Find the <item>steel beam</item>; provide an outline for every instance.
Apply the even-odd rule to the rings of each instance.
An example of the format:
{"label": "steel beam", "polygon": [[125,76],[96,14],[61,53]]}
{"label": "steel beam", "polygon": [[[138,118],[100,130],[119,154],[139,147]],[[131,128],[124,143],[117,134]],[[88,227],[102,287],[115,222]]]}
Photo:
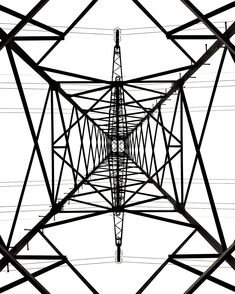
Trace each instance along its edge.
{"label": "steel beam", "polygon": [[[28,22],[29,23],[38,27],[42,29],[57,35],[61,37],[63,33],[52,27],[40,22],[33,19],[29,19]],[[4,12],[17,18],[24,19],[25,17],[26,16],[22,14],[6,7],[2,5],[0,5],[0,10]]]}
{"label": "steel beam", "polygon": [[[99,294],[99,293],[88,281],[76,268],[67,258],[64,260],[67,265],[75,274],[87,287],[93,294]],[[43,238],[50,246],[59,256],[63,256],[62,252],[58,249],[44,233],[40,232],[39,232],[40,234]]]}
{"label": "steel beam", "polygon": [[[214,271],[227,259],[227,257],[231,255],[235,249],[235,242],[233,242],[221,255],[198,279],[192,284],[192,286],[187,289],[184,293],[186,294],[190,294],[194,293],[205,280],[209,278]],[[235,287],[233,287],[233,292],[235,289]]]}
{"label": "steel beam", "polygon": [[[34,277],[36,277],[46,273],[64,264],[66,262],[63,260],[61,260],[48,266],[35,272],[31,274]],[[24,277],[15,281],[5,285],[5,286],[0,287],[0,293],[2,293],[11,289],[24,283],[28,281],[28,278]]]}
{"label": "steel beam", "polygon": [[193,63],[195,63],[195,61],[181,45],[173,39],[170,38],[170,36],[163,26],[159,23],[147,9],[137,0],[132,0],[145,14],[160,30],[164,33],[166,37],[170,39],[175,46],[179,48],[182,53]]}
{"label": "steel beam", "polygon": [[[63,40],[66,36],[78,23],[89,11],[96,3],[99,0],[92,0],[87,6],[79,15],[62,34]],[[61,41],[62,40],[57,40],[48,50],[47,52],[43,54],[43,56],[39,59],[40,60],[36,63],[39,64],[54,50]]]}
{"label": "steel beam", "polygon": [[[204,273],[200,271],[199,270],[192,267],[179,261],[174,259],[170,259],[170,262],[175,265],[184,269],[194,274],[201,276]],[[234,292],[235,290],[235,286],[232,285],[217,278],[210,276],[207,279],[212,282],[216,283],[216,284]]]}
{"label": "steel beam", "polygon": [[[76,184],[72,190],[59,202],[55,204],[55,205],[38,223],[20,240],[14,246],[9,252],[13,256],[19,253],[29,242],[35,235],[39,233],[42,228],[58,213],[62,210],[62,208],[65,204],[77,191],[87,180],[96,170],[99,166],[100,164],[92,170],[81,182]],[[3,257],[0,261],[0,272],[8,263],[8,259],[4,258]],[[102,163],[105,159],[101,162],[102,165]]]}
{"label": "steel beam", "polygon": [[[185,82],[197,72],[222,46],[224,44],[220,42],[222,41],[217,40],[199,59],[195,62],[185,74],[174,83],[169,91],[165,94],[165,98],[161,99],[149,112],[154,113],[166,100],[183,86]],[[231,38],[235,33],[235,22],[233,22],[233,23],[226,31],[223,35],[223,36],[227,38]],[[150,114],[148,114],[144,117],[143,117],[133,130],[129,134],[129,135],[145,121]]]}
{"label": "steel beam", "polygon": [[33,275],[28,272],[26,268],[23,267],[9,251],[1,245],[0,246],[0,252],[15,268],[31,283],[40,293],[45,294],[50,294],[50,292],[46,290],[46,289],[42,284],[37,281]]}
{"label": "steel beam", "polygon": [[[233,1],[229,3],[214,10],[204,15],[208,19],[221,13],[231,9],[235,7],[235,2]],[[170,31],[167,32],[172,35],[177,33],[199,23],[200,23],[200,19],[197,18],[184,24]]]}
{"label": "steel beam", "polygon": [[[225,251],[224,250],[221,244],[194,218],[190,215],[182,205],[178,204],[172,196],[164,189],[158,184],[157,184],[155,180],[151,177],[136,163],[131,159],[131,160],[142,172],[148,179],[151,179],[151,181],[156,187],[168,200],[183,217],[192,225],[194,225],[198,232],[219,254],[221,254]],[[235,259],[231,256],[226,256],[227,258],[226,260],[229,265],[234,269],[235,269]]]}
{"label": "steel beam", "polygon": [[[59,83],[51,78],[41,67],[37,65],[33,59],[16,43],[16,42],[12,41],[9,44],[10,48],[23,60],[44,80],[50,85],[51,89],[55,90],[56,91],[61,95],[77,109],[84,115],[97,127],[103,132],[103,131],[99,126],[87,113],[87,111],[82,109],[70,96],[70,95],[65,92],[61,87]],[[5,38],[7,37],[7,35],[0,27],[0,37]]]}
{"label": "steel beam", "polygon": [[193,5],[189,0],[181,0],[192,12],[193,13],[197,16],[200,21],[204,23],[209,30],[216,36],[219,41],[227,47],[232,54],[232,55],[234,59],[235,53],[235,47],[226,36],[219,31],[209,19],[202,14],[200,10]]}
{"label": "steel beam", "polygon": [[[170,262],[170,258],[167,258],[163,263],[151,276],[144,284],[136,293],[136,294],[140,294],[144,292],[144,291],[151,283],[160,273],[168,264]],[[196,230],[195,230],[191,232],[187,237],[176,249],[172,254],[177,254],[184,246],[193,236],[195,234]]]}
{"label": "steel beam", "polygon": [[39,11],[49,0],[41,0],[24,18],[18,23],[10,33],[3,37],[5,38],[0,42],[0,49],[1,51],[3,47],[5,47],[9,42],[13,41],[12,40],[19,31],[36,15]]}
{"label": "steel beam", "polygon": [[221,244],[224,250],[226,249],[226,243],[219,217],[214,200],[212,192],[207,174],[202,156],[200,150],[199,144],[198,144],[196,135],[191,117],[191,116],[187,102],[183,89],[181,91],[181,95],[184,108],[185,112],[188,122],[195,149],[198,159],[204,182],[211,208],[216,226],[219,236]]}

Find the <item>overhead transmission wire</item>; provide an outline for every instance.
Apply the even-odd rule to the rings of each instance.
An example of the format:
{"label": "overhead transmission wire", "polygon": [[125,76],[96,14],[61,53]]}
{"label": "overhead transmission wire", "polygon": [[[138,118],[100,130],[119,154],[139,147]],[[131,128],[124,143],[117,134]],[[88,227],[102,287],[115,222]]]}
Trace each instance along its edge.
{"label": "overhead transmission wire", "polygon": [[[109,35],[113,35],[113,29],[104,28],[86,27],[74,27],[77,29],[93,30],[108,31],[112,31],[112,34]],[[121,29],[124,31],[134,31],[144,29],[156,29],[156,27],[151,27],[143,27],[127,28]],[[205,27],[201,28],[188,28],[185,30],[199,30],[208,29]],[[214,24],[225,23],[232,23],[232,21],[218,21],[213,23],[216,23]],[[1,25],[16,25],[16,23],[14,23],[0,22]],[[31,31],[36,31],[41,32],[44,30],[38,30],[40,29],[34,30],[28,29],[24,27],[22,31],[26,30]],[[45,89],[35,88],[24,88],[27,90],[43,90]],[[218,87],[231,87],[235,86],[235,85],[218,85]],[[156,32],[144,32],[138,33],[137,34],[141,34],[161,32],[162,31],[157,30]],[[176,27],[179,25],[166,25],[165,28]],[[55,28],[68,28],[65,26],[52,26]],[[211,88],[213,86],[205,86],[201,87],[199,86],[199,88]],[[81,32],[76,32],[72,31],[71,33],[80,33],[85,34],[87,33]],[[198,87],[186,87],[189,88],[198,88]],[[132,34],[136,34],[136,33],[128,33],[128,35]],[[98,34],[96,33],[90,33],[89,31],[89,34]],[[33,26],[32,24],[28,24],[29,26]],[[6,89],[13,89],[11,88],[3,88]],[[160,89],[155,89],[158,90],[163,90],[162,88]],[[137,91],[135,90],[130,90],[133,91]],[[75,89],[71,89],[69,90],[73,90]],[[125,35],[125,33],[122,34]]]}
{"label": "overhead transmission wire", "polygon": [[[103,28],[98,28],[92,27],[94,28],[82,27],[76,27],[74,28],[80,29],[91,30],[112,31],[112,36],[113,34],[113,29]],[[134,30],[134,31],[142,29],[156,29],[156,27],[138,27],[134,28],[125,28],[121,30],[125,31],[129,31]],[[25,87],[25,90],[46,90],[48,89],[40,88],[35,88]],[[194,87],[190,86],[190,87],[186,86],[188,87],[186,88],[210,88],[214,86],[202,86]],[[185,30],[197,30],[208,29],[205,27],[201,28],[188,28]],[[0,22],[0,24],[9,25],[16,25],[16,23],[14,23]],[[198,83],[203,82],[201,83],[210,82],[214,82],[212,81],[196,81],[194,82],[186,82],[189,83]],[[235,85],[218,85],[218,87],[234,87]],[[232,21],[216,21],[218,22],[213,22],[216,23],[232,23]],[[13,89],[17,89],[16,87],[12,88],[5,87],[5,88],[2,87],[1,89],[9,90]],[[68,28],[65,26],[54,26],[52,27],[59,28]],[[177,25],[167,25],[164,27],[177,27]],[[158,88],[154,90],[166,90],[166,88]],[[28,84],[45,84],[43,83],[25,83]],[[12,82],[1,82],[6,84],[10,84]],[[33,31],[37,31],[41,32],[44,30],[31,30]],[[145,34],[146,32],[141,32],[137,34]],[[136,89],[134,90],[128,90],[131,91],[141,91]],[[233,80],[221,80],[224,81],[235,81]],[[81,33],[79,32],[73,32],[73,31],[70,33]],[[23,28],[23,31],[28,29],[27,28]],[[77,90],[75,89],[66,89],[69,90]],[[34,25],[30,24],[28,25],[32,26]],[[83,31],[82,34],[86,34]],[[157,33],[156,32],[152,32],[151,33],[155,33]],[[5,74],[0,74],[0,75],[4,75]],[[162,32],[160,31],[156,31],[158,32]],[[150,33],[150,32],[148,32],[146,33]],[[91,34],[93,33],[88,33]]]}
{"label": "overhead transmission wire", "polygon": [[[235,105],[219,105],[217,106],[213,106],[211,111],[214,112],[234,112],[235,110]],[[10,108],[1,108],[0,111],[1,114],[24,114],[24,113],[23,109],[19,108],[12,108],[8,107]],[[194,106],[190,107],[191,111],[189,112],[206,112],[207,110],[207,106]],[[166,107],[162,108],[162,113],[173,113],[174,109],[170,107]],[[41,110],[40,112],[38,108],[30,108],[32,114],[41,114]],[[64,109],[64,114],[71,114],[71,111],[73,110],[68,109]],[[50,114],[50,112],[46,110],[46,114]],[[59,112],[54,112],[54,114],[59,114]],[[226,108],[224,109],[217,109],[219,108]],[[11,111],[8,110],[13,110]]]}
{"label": "overhead transmission wire", "polygon": [[[12,187],[16,187],[14,184],[17,183],[17,187],[22,187],[23,181],[21,180],[11,180],[9,181],[0,181],[0,188]],[[209,178],[210,181],[213,181],[212,184],[230,184],[226,181],[230,181],[231,184],[235,184],[235,178]],[[29,180],[28,183],[32,184],[29,186],[42,186],[44,185],[44,181],[42,180]],[[70,185],[73,183],[71,179],[65,179],[61,181],[63,185]],[[203,178],[194,178],[194,180],[193,184],[203,184]],[[184,180],[186,183],[188,179],[184,177]],[[165,178],[166,181],[168,181],[171,179],[169,178]],[[178,181],[180,180],[179,178],[175,178],[176,182],[178,179]],[[195,180],[198,181],[200,182],[195,182]],[[132,178],[128,179],[131,180],[131,179]],[[10,184],[12,184],[14,185],[10,185]]]}
{"label": "overhead transmission wire", "polygon": [[[217,73],[216,71],[213,71],[209,72],[197,72],[197,75],[210,75],[214,74],[213,75]],[[32,74],[29,74],[23,73],[21,74],[22,78],[23,76],[27,77],[25,76],[31,77],[36,75]],[[235,71],[231,71],[231,70],[229,71],[223,71],[223,74],[231,74],[235,73]],[[0,73],[0,76],[12,76],[12,74],[10,73]],[[125,77],[129,79],[130,79],[137,78],[129,75],[123,75],[123,77]],[[111,78],[111,76],[109,76],[103,77],[105,76],[101,77],[104,79]],[[91,86],[98,83],[95,82],[90,85]],[[46,82],[41,82],[41,84],[46,84]],[[16,82],[11,82],[14,83]],[[22,84],[24,84],[23,82]],[[100,84],[99,82],[98,84]]]}
{"label": "overhead transmission wire", "polygon": [[[107,264],[115,264],[115,256],[105,256],[105,257],[83,258],[74,258],[69,260],[75,267],[78,266],[98,265]],[[123,260],[122,263],[129,264],[137,264],[156,265],[160,265],[167,259],[163,257],[153,257],[125,256],[126,255],[122,256]],[[202,268],[207,268],[211,265],[212,259],[208,260],[192,258],[191,259],[187,259],[186,265],[187,264],[191,265],[190,266]],[[47,260],[49,261],[45,261],[41,262],[39,261],[23,263],[21,264],[30,270],[36,270],[43,269],[43,267],[39,265],[45,264],[46,266],[48,263],[52,263],[52,261]],[[221,268],[226,269],[231,269],[231,267],[230,266],[222,265]],[[97,261],[99,260],[103,260],[105,259],[114,259],[111,261]],[[11,268],[9,271],[18,271],[14,268]],[[136,261],[134,261],[126,260],[124,259],[136,259]],[[64,264],[59,267],[66,267],[66,264]],[[7,270],[3,270],[3,272],[6,272],[9,270],[5,269]],[[169,263],[169,265],[174,265],[170,263]],[[32,266],[36,266],[38,267],[32,267]],[[31,267],[26,266],[30,265]],[[81,263],[76,263],[79,262]]]}
{"label": "overhead transmission wire", "polygon": [[[204,89],[202,88],[213,88],[213,84],[211,85],[200,85],[200,83],[202,84],[209,83],[207,84],[214,83],[214,80],[198,80],[196,81],[187,81],[187,83],[183,86],[187,89],[196,88]],[[38,85],[44,85],[46,86],[47,84],[43,82],[22,82],[22,85],[25,85],[23,90],[48,90],[48,87],[36,87]],[[4,81],[0,81],[0,85],[13,85],[11,86],[0,86],[0,90],[16,90],[17,88],[15,84],[15,82]],[[234,82],[234,79],[228,78],[226,79],[222,79],[219,81],[218,88],[235,87],[235,84],[225,85],[227,84],[222,84],[220,83],[229,82]],[[63,87],[65,90],[70,91],[82,91],[85,89],[83,88],[71,88]],[[168,88],[170,89],[170,87],[158,87],[159,88],[154,87],[153,89],[152,87],[148,89],[155,90],[167,91]],[[142,89],[130,89],[127,91],[132,92],[136,92],[145,91]],[[150,86],[150,85],[147,80],[145,83],[141,83],[141,85],[146,85]],[[89,87],[97,87],[96,83],[92,83],[94,84],[89,85]],[[231,74],[235,73],[235,72],[231,71],[230,72],[226,72],[227,74]],[[6,74],[2,73],[0,76],[7,75],[9,74]],[[35,87],[31,87],[29,86],[31,85],[35,85]],[[173,82],[169,82],[170,85]],[[194,84],[198,84],[195,87]],[[30,75],[28,76],[32,76],[34,75]],[[10,73],[9,76],[11,76]]]}
{"label": "overhead transmission wire", "polygon": [[[114,263],[112,262],[100,262],[98,263],[80,264],[75,265],[75,266],[88,265],[100,264],[109,263]],[[162,263],[155,263],[157,262],[152,263],[142,262],[130,262],[124,261],[124,263],[132,263],[151,264],[158,264],[160,265]],[[104,30],[108,30],[110,29],[91,28],[81,28],[84,29],[91,29]],[[129,29],[122,29],[125,30],[136,30],[143,29],[145,28],[133,28]],[[226,105],[222,105],[220,106],[216,106],[219,107],[231,107]],[[22,211],[22,212],[26,212],[37,211],[37,210],[30,210],[26,211]],[[29,84],[45,84],[43,83],[26,83]],[[197,266],[206,267],[205,265],[197,265],[199,264],[193,266]],[[135,33],[133,33],[125,34],[125,33],[122,35],[130,35]],[[203,106],[198,106],[195,108],[201,108],[205,106]],[[147,27],[145,29],[154,28],[156,27]],[[136,33],[139,34],[146,34],[146,32],[141,32],[143,33]],[[148,34],[151,33],[158,33],[156,32],[147,32]],[[36,206],[44,205],[46,204],[38,204]],[[80,259],[73,259],[75,260],[70,260],[72,261],[76,261]],[[43,186],[42,185],[35,185],[31,185],[34,186]],[[147,258],[150,259],[158,259],[156,258]],[[202,207],[198,207],[198,209],[202,209]],[[172,27],[173,25],[169,26],[165,26],[168,27]],[[75,33],[82,33],[80,32],[72,32]],[[229,204],[229,203],[220,203],[223,204]],[[39,210],[40,211],[48,211],[46,210]],[[34,90],[36,89],[34,88],[29,88]],[[218,184],[221,184],[221,182],[218,182]],[[198,204],[200,203],[198,202],[194,202]],[[196,83],[200,83],[200,80],[199,82],[195,82]],[[209,82],[214,82],[212,81],[206,81]],[[36,205],[34,204],[31,206],[35,206]],[[132,257],[135,258],[140,258],[138,257]],[[229,208],[232,210],[235,210],[231,208]],[[61,26],[56,26],[59,27],[63,27]],[[225,80],[228,81],[232,81],[230,80]],[[6,186],[9,187],[13,187],[11,186]],[[28,206],[26,205],[21,205],[24,206]],[[93,34],[95,33],[91,33],[89,34]],[[234,204],[235,203],[231,203],[230,204]],[[228,268],[230,267],[226,267],[224,268]],[[197,29],[194,30],[198,30],[198,27]],[[190,82],[193,83],[195,83],[194,82]],[[201,202],[200,202],[201,204],[203,203]],[[218,22],[221,23],[223,22]],[[114,34],[109,34],[112,35]],[[75,89],[70,89],[73,90]],[[95,258],[98,259],[100,258]],[[33,263],[36,264],[38,263]],[[35,269],[37,268],[32,268]]]}
{"label": "overhead transmission wire", "polygon": [[[167,207],[161,206],[153,206],[147,205],[149,206],[140,206],[140,212],[142,208],[143,209],[168,209],[172,206],[165,206]],[[29,209],[25,210],[22,210],[19,212],[24,213],[41,212],[47,212],[50,210],[48,209]],[[211,208],[209,207],[187,207],[188,210],[211,210]],[[235,210],[235,206],[234,208],[226,207],[217,207],[217,210],[220,211],[233,211]],[[10,210],[12,211],[0,211],[0,214],[11,213],[15,213],[15,210]],[[83,210],[85,209],[81,207],[82,208],[76,208],[76,211]],[[83,212],[85,213],[89,213],[89,209],[87,212]],[[66,211],[72,211],[72,209],[68,210]],[[91,202],[94,204],[97,202]],[[62,218],[57,218],[60,219],[64,219]],[[100,211],[102,211],[101,208]],[[149,212],[151,212],[150,210]],[[208,204],[209,206],[209,203]],[[92,204],[91,205],[92,207]],[[235,219],[235,216],[234,217]]]}
{"label": "overhead transmission wire", "polygon": [[[70,33],[77,34],[81,34],[102,35],[113,35],[113,32],[109,34],[105,33],[83,32],[77,32],[73,31]],[[148,34],[159,33],[162,31],[157,30],[153,32],[148,32],[126,33],[122,33],[122,35],[127,35]],[[92,28],[78,27],[74,27],[77,29],[94,30],[109,31],[113,31],[113,29],[101,28]],[[133,31],[147,29],[156,29],[156,27],[141,27],[137,28],[122,29],[122,31]],[[98,264],[113,263],[113,261],[111,262],[101,262],[95,263],[81,264],[77,264],[73,266],[91,265]],[[150,263],[146,262],[142,262],[138,261],[138,262],[133,261],[135,262],[122,261],[125,263],[130,263],[151,264],[162,264],[159,262]],[[186,30],[201,30],[208,29],[205,27],[203,28],[190,28]],[[151,259],[153,260],[160,259],[164,260],[164,258],[148,257],[147,260]],[[103,257],[99,258],[89,258],[89,260],[108,258],[115,258],[113,257]],[[42,32],[42,30],[35,30],[29,29],[29,30],[25,28],[23,31],[33,31]],[[205,265],[201,265],[195,264],[197,265],[192,265],[190,266],[204,267],[208,267]],[[45,204],[32,204],[32,206],[43,206],[47,204]],[[15,23],[2,23],[0,24],[9,25],[15,25]],[[68,28],[65,26],[53,26],[56,28]],[[174,27],[177,25],[168,25],[163,27],[166,27],[164,28],[170,27]],[[86,260],[84,259],[71,259],[71,261]],[[26,83],[29,84],[44,84],[42,83]],[[44,184],[38,184],[36,185],[31,185],[34,186],[41,186]],[[136,258],[140,259],[140,257],[130,257],[130,256],[127,258]],[[225,23],[222,21],[218,21],[220,22],[213,22],[216,23]],[[194,202],[198,204],[200,204],[198,203],[205,204],[202,202]],[[36,262],[34,263],[30,263],[33,264],[38,264],[41,262]],[[31,90],[37,90],[34,88],[28,88]],[[223,107],[229,107],[231,106],[223,105]],[[195,107],[197,108],[201,108],[205,106],[203,106]],[[8,185],[3,187],[13,187]],[[31,268],[34,269],[42,269],[40,268]],[[21,205],[24,206],[31,206],[29,205]],[[224,266],[224,268],[230,268],[225,266]],[[229,203],[220,203],[223,204],[227,204]],[[222,105],[220,106],[216,106],[218,107],[222,107]],[[219,185],[222,182],[218,182]],[[235,86],[235,85],[228,85],[231,86]],[[194,88],[192,87],[186,87],[189,88]],[[230,80],[225,80],[228,81],[232,81]],[[229,204],[234,204],[235,203],[231,203]],[[27,211],[23,211],[21,212],[25,212]],[[222,28],[224,27],[219,27]],[[70,89],[73,90],[75,89]],[[31,210],[34,211],[36,210]],[[46,211],[48,210],[43,210]],[[200,260],[203,261],[205,260]]]}
{"label": "overhead transmission wire", "polygon": [[[22,204],[21,207],[25,210],[21,210],[22,213],[29,212],[46,212],[49,210],[47,209],[24,209],[25,208],[36,207],[34,208],[46,206],[50,207],[49,202],[48,204],[44,204],[40,203],[41,204],[35,203],[37,204]],[[205,207],[205,205],[210,205],[210,204],[206,202],[194,201],[188,201],[187,203],[191,206],[186,208],[196,210],[200,209],[203,210],[209,210],[212,208],[208,207]],[[154,204],[155,205],[145,205],[137,206],[143,209],[150,209],[148,208],[157,209],[157,208],[166,209],[170,207],[168,206],[166,207],[161,205],[163,205],[169,203],[169,202],[162,200],[160,203],[158,199],[158,205]],[[9,213],[13,213],[16,211],[14,210],[3,210],[6,209],[16,208],[18,206],[16,205],[2,205],[0,208],[4,211],[0,211],[0,214]],[[229,211],[235,210],[235,207],[217,207],[218,210],[226,211],[227,210],[231,210]],[[235,205],[235,203],[227,202],[218,202],[215,204],[224,206],[229,205]],[[73,208],[68,209],[68,207],[74,206],[78,206],[80,204],[75,203],[71,203],[66,205],[67,210],[73,210]],[[91,201],[91,207],[92,205],[93,204],[101,204],[106,202],[104,201]],[[84,207],[79,207],[81,208],[76,208],[76,210],[84,210]],[[87,204],[87,209],[89,206],[89,204]],[[195,205],[199,205],[200,203],[200,206],[193,206]],[[132,200],[131,203],[133,203]]]}
{"label": "overhead transmission wire", "polygon": [[[111,28],[88,27],[85,27],[75,26],[71,32],[69,33],[71,34],[96,35],[100,35],[107,36],[112,35],[113,37],[113,29]],[[146,27],[142,26],[144,27],[123,28],[122,31],[122,35],[126,36],[131,35],[150,34],[163,33],[155,26],[150,26]],[[39,32],[41,33],[46,31],[42,29],[32,29],[33,25],[28,23],[27,27],[23,28],[21,32],[26,31]],[[204,26],[199,28],[197,27],[191,27],[183,31],[193,31],[204,30],[208,30],[208,28]],[[227,20],[225,21],[216,21],[212,23],[214,24],[220,24],[231,23],[234,21]],[[50,27],[52,27],[58,29],[67,29],[67,26],[58,25],[54,25]],[[16,24],[17,23],[7,22],[0,22],[0,25],[8,25],[15,26]],[[180,26],[178,25],[165,25],[164,28],[174,28]],[[154,31],[148,32],[150,31],[140,32],[137,31],[141,30],[148,30],[150,29],[154,29]],[[222,29],[225,28],[225,25],[221,26],[217,26],[218,29]],[[74,31],[79,29],[81,30],[85,30],[85,32]],[[11,29],[5,27],[4,29],[6,30],[10,30]],[[99,31],[101,32],[96,32]],[[106,33],[109,32],[111,33]]]}
{"label": "overhead transmission wire", "polygon": [[[112,31],[112,33],[109,34],[89,32],[87,32],[89,33],[72,31],[71,33],[76,34],[107,35],[113,35],[113,31],[113,29],[101,28],[95,28],[79,27],[75,27],[75,29],[93,30],[108,31]],[[122,31],[134,31],[146,29],[156,29],[156,27],[139,27],[135,28],[130,28],[122,29]],[[147,32],[127,33],[122,33],[122,35],[148,34],[158,33],[162,32],[159,30],[157,30],[153,32]],[[202,28],[188,28],[187,31],[196,30],[204,30],[208,28],[204,27]],[[41,32],[44,30],[36,30],[24,28],[22,31],[33,31]],[[213,86],[204,86],[202,87],[186,87],[189,88],[208,88]],[[37,88],[27,88],[25,89],[32,90],[43,90],[45,89]],[[196,81],[194,82],[187,82],[190,83],[211,82],[214,82],[212,81]],[[17,25],[14,23],[0,23],[0,24],[9,25]],[[52,26],[55,28],[68,28],[65,26]],[[225,85],[223,86],[219,86],[222,87],[234,87],[235,85]],[[219,106],[213,106],[216,107],[231,107],[231,105],[229,106],[225,105],[221,105]],[[178,25],[166,25],[165,28],[170,27],[175,27]],[[198,106],[194,108],[204,108],[207,106]],[[216,23],[225,23],[224,21],[219,21],[217,22],[213,22]],[[43,83],[26,83],[29,84],[45,84]],[[41,186],[44,184],[38,185],[31,185],[34,186]],[[230,110],[228,109],[227,111],[235,111],[235,108],[234,110]],[[222,80],[225,81],[234,81],[232,80]],[[16,87],[14,88],[6,88],[9,89],[16,89]],[[225,111],[227,110],[216,110],[219,111]],[[13,187],[11,186],[3,186],[6,187]],[[227,23],[231,22],[233,21],[227,21]],[[232,105],[232,107],[235,107],[235,105]],[[218,182],[219,185],[222,182]],[[225,28],[223,27],[217,27],[220,28]],[[7,109],[12,109],[10,108],[4,108]],[[3,112],[6,113],[11,113],[9,112]],[[43,204],[37,204],[40,205],[45,205]],[[0,75],[4,75],[5,74],[0,74]],[[5,83],[9,83],[7,82],[2,82]],[[72,90],[76,90],[74,89],[69,89]],[[140,91],[138,90],[133,90],[136,91]],[[230,72],[228,73],[232,73],[234,72]],[[35,108],[33,109],[37,109],[39,108]],[[194,110],[198,112],[200,111]],[[228,203],[224,203],[222,204],[226,204]],[[198,203],[200,202],[195,202]]]}

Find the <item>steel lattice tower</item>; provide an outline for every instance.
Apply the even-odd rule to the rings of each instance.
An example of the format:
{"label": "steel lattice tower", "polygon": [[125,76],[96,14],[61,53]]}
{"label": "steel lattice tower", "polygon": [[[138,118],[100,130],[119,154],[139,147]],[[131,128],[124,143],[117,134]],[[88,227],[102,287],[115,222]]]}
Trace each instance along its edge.
{"label": "steel lattice tower", "polygon": [[115,32],[115,44],[113,58],[112,81],[116,83],[111,93],[109,116],[108,137],[108,154],[110,182],[112,197],[112,203],[116,210],[113,214],[114,216],[114,224],[115,238],[117,249],[117,261],[121,262],[121,255],[122,233],[123,229],[124,213],[121,209],[122,206],[125,201],[125,185],[126,187],[128,160],[125,151],[127,151],[126,138],[128,133],[124,94],[120,84],[123,79],[122,71],[121,52],[119,43],[120,35],[120,31],[118,28]]}
{"label": "steel lattice tower", "polygon": [[[169,263],[199,276],[184,293],[193,293],[207,280],[235,293],[234,285],[212,275],[225,261],[231,269],[235,270],[235,260],[232,254],[235,249],[235,243],[228,245],[217,208],[201,149],[224,64],[228,57],[234,62],[235,48],[231,40],[235,33],[235,23],[225,27],[223,33],[211,22],[210,18],[235,8],[234,1],[208,13],[204,14],[188,0],[180,0],[197,18],[168,31],[157,20],[138,0],[132,1],[188,61],[187,65],[131,79],[123,79],[120,39],[121,32],[118,28],[114,30],[114,45],[111,81],[53,68],[41,66],[42,62],[70,32],[99,0],[93,0],[70,25],[64,33],[33,18],[49,0],[42,0],[26,16],[1,5],[1,11],[20,20],[8,34],[0,27],[0,50],[5,50],[6,55],[25,115],[33,146],[11,225],[7,237],[0,235],[0,271],[5,270],[11,264],[23,277],[1,286],[0,293],[10,290],[26,282],[30,283],[41,293],[51,293],[37,278],[65,264],[76,275],[92,293],[102,293],[102,289],[98,290],[73,264],[57,247],[47,233],[47,229],[53,228],[87,219],[92,219],[102,215],[112,215],[116,250],[116,262],[121,263],[123,257],[121,247],[125,240],[123,235],[125,214],[175,225],[186,229],[188,234],[176,248],[139,289],[136,293],[143,293]],[[185,85],[192,76],[215,55],[220,53],[220,59],[201,132],[197,134]],[[19,237],[17,233],[19,218],[29,181],[36,160],[43,179],[43,183],[49,203],[47,210],[40,220],[35,219],[32,227]],[[191,214],[187,204],[197,167],[200,171],[217,237]],[[39,120],[35,123],[18,64],[19,60],[48,85]],[[54,41],[53,45],[36,61],[20,46],[18,41]],[[209,40],[214,42],[196,61],[177,40]],[[198,235],[211,249],[210,254],[206,251],[201,252],[193,250],[181,253],[189,242],[193,242]],[[28,23],[46,31],[51,36],[23,36],[18,34]],[[26,260],[48,260],[52,263],[32,273],[22,262]],[[213,259],[213,263],[203,272],[181,260],[190,259],[203,260]],[[205,35],[188,34],[187,29],[199,23],[204,24],[211,34]],[[163,108],[165,103],[172,103],[173,113],[166,119]],[[40,238],[39,247],[32,253],[30,249],[26,251],[29,243]],[[185,168],[187,151],[194,159],[189,171]],[[78,91],[66,89],[67,85],[81,85],[85,88]],[[155,90],[151,85],[168,85],[167,91]],[[185,130],[193,148],[189,153],[186,145]],[[63,182],[69,177],[71,184],[70,188],[64,187]],[[48,253],[41,254],[40,248],[48,246]],[[131,93],[131,89],[140,91],[142,95],[138,96]],[[187,171],[189,179],[185,186],[185,175]],[[45,124],[47,133],[43,134]],[[146,204],[152,205],[146,208]]]}

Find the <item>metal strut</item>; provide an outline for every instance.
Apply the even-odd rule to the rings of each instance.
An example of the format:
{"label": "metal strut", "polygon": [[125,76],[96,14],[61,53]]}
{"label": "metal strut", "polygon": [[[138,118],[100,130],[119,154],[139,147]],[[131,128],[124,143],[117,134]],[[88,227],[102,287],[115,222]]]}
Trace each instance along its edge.
{"label": "metal strut", "polygon": [[125,104],[124,93],[120,83],[123,79],[121,57],[121,52],[119,43],[120,41],[120,29],[115,29],[115,44],[113,58],[112,81],[116,84],[111,93],[109,114],[108,137],[108,148],[109,158],[108,156],[109,168],[110,182],[112,199],[112,203],[114,210],[113,214],[114,222],[115,243],[117,248],[117,256],[116,260],[119,264],[121,261],[121,250],[123,230],[124,213],[121,208],[125,201],[125,190],[127,175],[127,162],[128,162],[125,150],[127,150],[125,139],[127,135],[127,124]]}

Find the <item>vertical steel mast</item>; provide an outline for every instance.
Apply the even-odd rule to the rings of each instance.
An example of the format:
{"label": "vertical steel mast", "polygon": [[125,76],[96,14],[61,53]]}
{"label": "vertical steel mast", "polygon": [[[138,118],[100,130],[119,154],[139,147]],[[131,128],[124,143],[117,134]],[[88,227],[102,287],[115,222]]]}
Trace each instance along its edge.
{"label": "vertical steel mast", "polygon": [[121,250],[123,230],[124,212],[120,210],[125,200],[125,189],[127,174],[127,158],[125,151],[127,148],[125,140],[127,133],[127,124],[125,104],[124,94],[120,82],[123,80],[122,69],[120,42],[120,29],[115,29],[115,42],[113,58],[112,79],[114,86],[111,94],[109,116],[108,134],[109,142],[108,146],[109,152],[109,170],[111,190],[112,198],[112,202],[114,209],[113,215],[114,221],[115,242],[117,247],[117,262],[121,262]]}

